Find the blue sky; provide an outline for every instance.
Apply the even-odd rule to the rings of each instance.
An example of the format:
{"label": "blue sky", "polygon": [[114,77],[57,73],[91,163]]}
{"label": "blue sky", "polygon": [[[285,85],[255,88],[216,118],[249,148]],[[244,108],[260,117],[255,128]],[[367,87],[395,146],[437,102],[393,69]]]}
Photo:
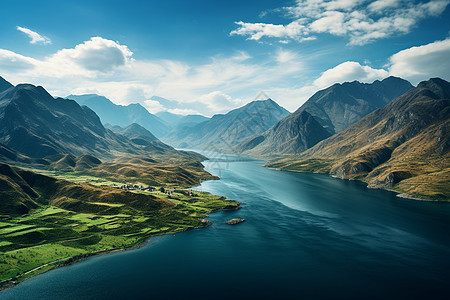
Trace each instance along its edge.
{"label": "blue sky", "polygon": [[[106,96],[118,104],[141,103],[152,112],[167,110],[177,113],[201,113],[207,115],[222,113],[251,101],[260,91],[264,91],[281,105],[292,111],[296,109],[315,92],[337,82],[357,80],[367,83],[393,75],[408,79],[414,84],[434,76],[450,80],[450,0],[425,0],[417,1],[395,0],[367,0],[227,1],[173,1],[35,1],[5,0],[0,4],[4,13],[0,19],[0,75],[14,84],[25,82],[42,85],[54,95],[65,96],[69,94],[98,93]],[[151,96],[159,96],[175,101],[162,103]]]}

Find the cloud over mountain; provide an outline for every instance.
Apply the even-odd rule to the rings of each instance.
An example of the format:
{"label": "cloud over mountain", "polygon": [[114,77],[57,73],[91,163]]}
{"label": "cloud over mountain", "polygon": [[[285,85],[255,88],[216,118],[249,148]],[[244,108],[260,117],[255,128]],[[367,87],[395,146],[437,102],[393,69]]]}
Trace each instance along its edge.
{"label": "cloud over mountain", "polygon": [[446,79],[450,79],[450,37],[442,41],[436,41],[426,45],[418,46],[403,50],[391,56],[390,63],[389,72],[393,75],[407,78],[414,83],[417,83],[425,78],[432,77],[440,77]]}

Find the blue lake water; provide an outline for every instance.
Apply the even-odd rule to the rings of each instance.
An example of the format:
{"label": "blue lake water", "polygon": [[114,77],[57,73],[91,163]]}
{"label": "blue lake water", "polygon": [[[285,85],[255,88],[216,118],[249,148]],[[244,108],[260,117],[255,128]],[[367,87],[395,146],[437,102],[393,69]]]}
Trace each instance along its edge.
{"label": "blue lake water", "polygon": [[[152,238],[144,247],[133,250],[97,256],[73,265],[54,270],[30,279],[13,288],[0,293],[0,299],[310,299],[446,299],[450,293],[450,205],[402,199],[387,191],[367,189],[363,183],[336,179],[326,175],[285,172],[264,168],[261,161],[205,161],[206,170],[220,176],[221,180],[204,182],[198,189],[225,196],[243,202],[241,210],[213,213],[208,219],[215,223],[208,228]],[[231,227],[223,223],[232,218],[244,218],[248,221]]]}

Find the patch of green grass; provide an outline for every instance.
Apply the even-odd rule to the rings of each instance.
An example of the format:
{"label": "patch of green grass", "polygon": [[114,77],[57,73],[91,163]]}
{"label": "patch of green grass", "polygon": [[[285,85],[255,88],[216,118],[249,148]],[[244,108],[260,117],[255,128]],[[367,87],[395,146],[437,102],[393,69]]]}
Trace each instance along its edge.
{"label": "patch of green grass", "polygon": [[12,226],[0,229],[0,235],[5,235],[20,231],[22,231],[36,226],[32,225],[22,224],[18,224],[16,225],[12,225]]}

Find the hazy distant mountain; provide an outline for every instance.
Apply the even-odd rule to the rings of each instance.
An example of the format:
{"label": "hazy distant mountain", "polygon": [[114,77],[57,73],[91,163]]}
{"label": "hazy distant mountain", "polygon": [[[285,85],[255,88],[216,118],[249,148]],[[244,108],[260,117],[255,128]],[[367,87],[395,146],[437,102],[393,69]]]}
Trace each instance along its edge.
{"label": "hazy distant mountain", "polygon": [[95,113],[87,107],[78,105],[75,101],[59,98],[55,99],[42,87],[29,84],[20,84],[15,87],[12,87],[0,94],[0,143],[19,152],[31,157],[42,157],[58,153],[62,153],[104,155],[112,149],[132,153],[136,150],[130,142],[106,130]]}
{"label": "hazy distant mountain", "polygon": [[156,113],[156,117],[157,116],[164,121],[170,126],[174,128],[185,126],[193,126],[199,123],[209,120],[209,118],[202,115],[183,115],[175,114],[165,111],[163,112]]}
{"label": "hazy distant mountain", "polygon": [[226,114],[218,114],[207,120],[191,127],[179,127],[163,138],[163,141],[176,147],[190,148],[209,149],[213,151],[235,152],[234,146],[249,138],[262,133],[272,126],[278,121],[290,113],[270,99],[264,100],[254,101],[240,108],[232,110]]}
{"label": "hazy distant mountain", "polygon": [[119,125],[123,127],[135,123],[139,124],[151,132],[158,137],[164,136],[170,129],[161,119],[147,111],[141,104],[132,104],[125,106],[115,104],[105,97],[93,94],[88,94],[86,95],[70,95],[65,97],[76,101],[81,105],[85,105],[92,109],[100,118],[103,124]]}
{"label": "hazy distant mountain", "polygon": [[167,111],[164,111],[154,114],[162,120],[168,125],[171,126],[176,123],[182,118],[183,118],[183,115],[182,115],[171,113]]}
{"label": "hazy distant mountain", "polygon": [[13,87],[13,85],[0,76],[0,93],[12,87]]}
{"label": "hazy distant mountain", "polygon": [[[342,130],[353,124],[372,111],[385,105],[395,98],[413,87],[408,81],[394,77],[390,77],[380,81],[376,81],[371,84],[361,83],[357,81],[336,84],[326,89],[317,92],[296,111],[282,120],[272,128],[262,135],[254,137],[251,141],[247,141],[240,146],[242,150],[254,155],[260,155],[278,153],[299,153],[309,148],[334,133]],[[306,117],[305,112],[314,117],[318,124],[311,121],[305,123]],[[327,130],[328,134],[324,132],[320,125]]]}
{"label": "hazy distant mountain", "polygon": [[415,88],[400,96],[384,107],[371,113],[349,128],[319,143],[310,149],[294,157],[271,163],[270,166],[277,168],[330,173],[343,178],[353,178],[365,180],[373,186],[389,188],[393,188],[398,191],[419,196],[424,196],[439,199],[450,199],[449,183],[450,179],[450,83],[442,79],[434,78],[420,84]]}
{"label": "hazy distant mountain", "polygon": [[175,123],[174,127],[191,127],[195,125],[206,121],[211,119],[202,115],[186,115],[177,122]]}

